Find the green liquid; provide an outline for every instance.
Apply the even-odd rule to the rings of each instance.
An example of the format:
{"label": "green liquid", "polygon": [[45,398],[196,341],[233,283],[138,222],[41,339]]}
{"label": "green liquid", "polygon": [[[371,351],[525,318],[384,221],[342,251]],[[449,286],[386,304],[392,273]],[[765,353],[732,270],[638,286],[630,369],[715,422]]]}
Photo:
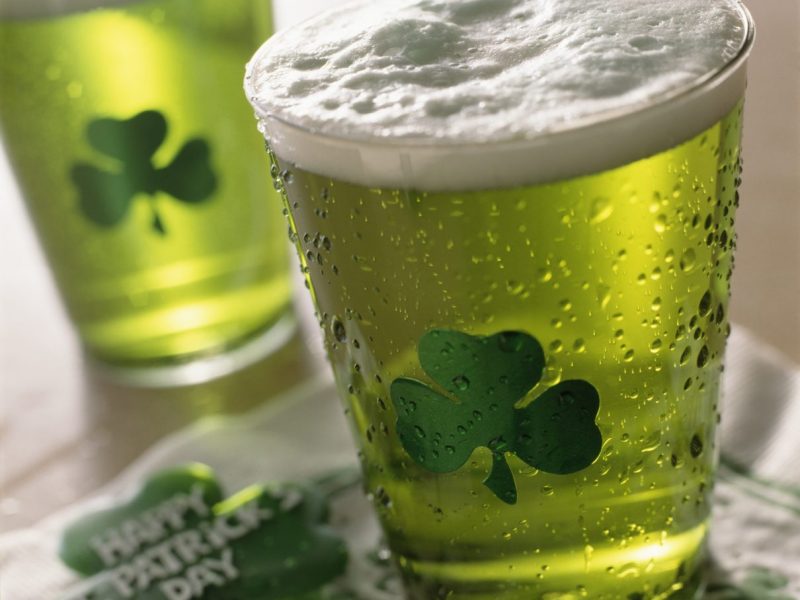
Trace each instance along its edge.
{"label": "green liquid", "polygon": [[[360,445],[364,471],[387,537],[413,598],[488,599],[644,599],[693,597],[707,531],[716,454],[715,441],[719,379],[726,338],[739,167],[740,107],[725,119],[679,147],[613,170],[557,183],[508,190],[440,193],[365,188],[313,174],[277,159],[276,181],[285,187],[287,210],[325,335],[328,354]],[[459,471],[437,475],[419,465],[401,446],[389,387],[396,378],[415,378],[440,391],[420,366],[416,344],[432,328],[485,336],[512,329],[537,337],[547,355],[543,379],[524,399],[527,404],[560,381],[588,380],[600,394],[598,421],[603,443],[599,458],[588,468],[568,476],[537,471],[510,453],[506,455],[519,493],[516,505],[504,504],[483,483],[493,465],[490,450],[479,447]]]}
{"label": "green liquid", "polygon": [[[285,247],[285,228],[269,178],[264,172],[263,143],[253,126],[253,113],[240,91],[243,66],[272,28],[268,3],[251,0],[159,0],[124,4],[47,18],[0,21],[0,128],[16,174],[68,310],[88,350],[105,361],[127,365],[157,364],[227,349],[270,327],[287,311],[290,296]],[[109,140],[100,148],[90,138],[94,121],[107,119],[123,122],[145,111],[156,111],[167,125],[162,140],[139,128],[151,145],[146,153],[126,140]],[[115,181],[122,192],[94,194],[87,214],[75,174],[76,168],[104,172],[86,181]],[[198,140],[205,152],[173,168],[172,188],[154,183],[153,169],[167,169],[190,140]]]}

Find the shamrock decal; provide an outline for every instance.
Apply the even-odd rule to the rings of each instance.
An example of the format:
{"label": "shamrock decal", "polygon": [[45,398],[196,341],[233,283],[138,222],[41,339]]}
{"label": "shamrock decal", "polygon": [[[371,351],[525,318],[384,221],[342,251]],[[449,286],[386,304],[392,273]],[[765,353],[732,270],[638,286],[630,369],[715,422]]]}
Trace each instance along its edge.
{"label": "shamrock decal", "polygon": [[207,200],[216,189],[217,181],[210,164],[210,147],[204,139],[193,139],[184,144],[170,164],[163,168],[155,168],[152,157],[167,138],[167,120],[159,111],[144,111],[128,120],[105,118],[90,121],[87,130],[87,138],[93,148],[118,164],[116,170],[110,171],[86,164],[78,164],[72,168],[71,177],[79,192],[80,210],[90,220],[101,227],[114,227],[126,217],[136,194],[148,194],[153,214],[152,227],[158,233],[165,236],[166,228],[157,209],[154,196],[159,192],[163,192],[182,202],[193,204]]}
{"label": "shamrock decal", "polygon": [[599,408],[599,394],[591,384],[581,380],[565,381],[549,389],[528,405],[520,408],[516,406],[541,379],[545,363],[544,351],[538,341],[526,333],[509,331],[486,337],[478,337],[454,331],[432,329],[421,338],[418,348],[420,364],[429,377],[448,395],[444,395],[424,382],[406,378],[396,379],[391,386],[391,397],[398,416],[396,427],[402,445],[415,462],[433,473],[451,473],[463,466],[477,447],[487,447],[493,454],[493,467],[483,483],[503,502],[516,504],[517,490],[511,470],[506,460],[506,453],[512,453],[532,467],[552,474],[570,474],[586,468],[598,457],[603,439],[595,421]]}
{"label": "shamrock decal", "polygon": [[344,541],[326,525],[328,518],[328,496],[318,487],[290,484],[254,485],[225,500],[213,472],[205,465],[190,465],[160,472],[148,479],[133,498],[119,506],[85,516],[65,532],[60,553],[62,560],[75,571],[93,577],[69,600],[189,600],[196,597],[211,600],[251,600],[292,598],[315,591],[345,572],[348,556]]}

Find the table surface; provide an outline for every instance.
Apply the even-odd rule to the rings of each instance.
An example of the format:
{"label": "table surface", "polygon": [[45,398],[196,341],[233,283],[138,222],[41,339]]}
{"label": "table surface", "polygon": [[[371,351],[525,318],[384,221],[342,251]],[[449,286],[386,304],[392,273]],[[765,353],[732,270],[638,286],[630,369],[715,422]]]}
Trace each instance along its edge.
{"label": "table surface", "polygon": [[[77,341],[60,304],[4,157],[0,155],[0,399],[0,531],[27,526],[58,508],[70,504],[105,483],[160,438],[203,415],[238,413],[256,406],[312,375],[320,366],[319,357],[297,336],[277,354],[240,372],[205,385],[154,391],[127,388],[107,381],[84,362]],[[749,0],[759,31],[759,39],[752,59],[746,120],[745,175],[741,212],[738,219],[739,239],[732,317],[800,364],[800,120],[800,1]]]}

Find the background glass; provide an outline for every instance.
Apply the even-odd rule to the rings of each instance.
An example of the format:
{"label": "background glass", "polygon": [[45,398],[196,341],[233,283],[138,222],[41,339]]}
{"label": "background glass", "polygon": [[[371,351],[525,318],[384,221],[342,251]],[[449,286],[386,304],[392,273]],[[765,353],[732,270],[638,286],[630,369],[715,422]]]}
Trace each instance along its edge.
{"label": "background glass", "polygon": [[0,126],[10,158],[67,308],[88,351],[102,361],[127,368],[169,365],[218,354],[258,337],[263,350],[266,331],[283,332],[291,298],[285,254],[285,227],[277,201],[264,197],[271,188],[259,150],[262,143],[252,129],[252,111],[239,92],[243,65],[272,29],[269,3],[259,0],[154,0],[114,4],[46,17],[36,5],[23,3],[27,15],[19,16],[19,3],[5,5],[0,27]]}

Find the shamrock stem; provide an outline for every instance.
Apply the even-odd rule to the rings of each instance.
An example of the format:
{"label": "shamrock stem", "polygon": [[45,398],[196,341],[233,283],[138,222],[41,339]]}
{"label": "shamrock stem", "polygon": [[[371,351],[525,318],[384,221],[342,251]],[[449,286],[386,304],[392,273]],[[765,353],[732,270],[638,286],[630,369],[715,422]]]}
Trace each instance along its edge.
{"label": "shamrock stem", "polygon": [[152,226],[155,231],[162,236],[166,236],[167,232],[158,210],[156,202],[154,195],[149,195],[149,203],[151,210],[153,214]]}
{"label": "shamrock stem", "polygon": [[495,451],[493,454],[493,463],[491,472],[482,483],[497,496],[502,501],[513,506],[517,501],[517,491],[512,472],[507,462],[503,452]]}

